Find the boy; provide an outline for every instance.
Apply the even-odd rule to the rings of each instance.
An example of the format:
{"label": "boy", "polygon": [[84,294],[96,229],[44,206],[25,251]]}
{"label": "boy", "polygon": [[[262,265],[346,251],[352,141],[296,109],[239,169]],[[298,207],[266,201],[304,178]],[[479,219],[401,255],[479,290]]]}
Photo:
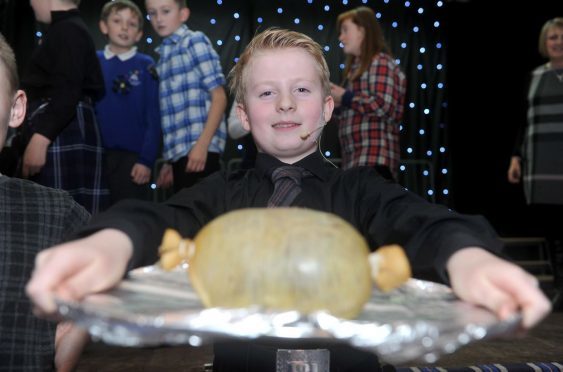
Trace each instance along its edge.
{"label": "boy", "polygon": [[[0,302],[0,370],[53,371],[57,346],[57,368],[61,371],[66,371],[67,362],[74,363],[66,358],[73,354],[73,346],[67,342],[73,343],[74,335],[83,333],[80,329],[68,329],[63,338],[59,338],[61,329],[57,329],[57,344],[55,344],[55,323],[39,319],[33,315],[31,303],[24,293],[25,285],[31,275],[36,254],[42,249],[61,242],[65,237],[87,222],[90,215],[64,191],[47,188],[25,180],[9,178],[0,174],[0,265],[0,281],[1,285]],[[27,98],[23,90],[16,90],[19,84],[14,54],[0,33],[0,79],[5,82],[0,85],[0,150],[4,146],[8,127],[14,128],[20,125],[25,118]]]}
{"label": "boy", "polygon": [[92,102],[102,96],[104,91],[104,83],[94,44],[87,27],[80,15],[78,8],[80,0],[30,0],[37,21],[48,24],[49,28],[34,51],[22,82],[22,86],[29,98],[28,113],[25,129],[29,142],[24,150],[21,173],[24,178],[29,178],[43,185],[68,191],[75,200],[93,214],[106,207],[109,193],[102,175],[102,160],[103,150]]}
{"label": "boy", "polygon": [[126,198],[135,198],[148,201],[151,193],[148,185],[151,175],[151,170],[157,157],[161,139],[157,73],[153,71],[154,61],[150,56],[137,52],[135,45],[142,37],[143,19],[141,11],[134,3],[128,0],[117,0],[106,3],[102,10],[99,25],[101,32],[108,37],[108,43],[103,51],[97,52],[104,76],[106,90],[105,95],[96,105],[97,116],[105,150],[105,173],[107,177],[111,204]]}
{"label": "boy", "polygon": [[164,186],[170,185],[173,176],[174,190],[178,191],[192,185],[200,179],[220,169],[220,155],[224,149],[226,138],[226,129],[223,116],[226,107],[227,99],[223,86],[225,82],[219,59],[209,40],[203,33],[191,31],[184,23],[189,18],[190,12],[184,0],[146,0],[146,7],[153,28],[163,40],[157,51],[161,55],[157,64],[157,69],[160,80],[160,103],[164,149],[164,157],[169,163],[162,168],[157,184]]}
{"label": "boy", "polygon": [[[154,262],[163,231],[168,227],[176,228],[185,236],[192,236],[211,219],[227,211],[248,207],[266,207],[275,187],[270,177],[289,164],[306,169],[310,173],[301,180],[301,192],[290,205],[335,213],[354,225],[373,248],[392,243],[402,244],[415,271],[432,269],[451,285],[457,295],[464,300],[487,307],[504,319],[520,309],[524,316],[523,327],[529,328],[541,320],[549,311],[551,305],[538,288],[535,278],[516,266],[488,252],[498,250],[500,244],[490,226],[481,218],[460,215],[441,206],[428,203],[393,183],[385,181],[373,168],[363,167],[344,170],[326,167],[316,143],[321,129],[330,118],[334,105],[330,92],[329,72],[320,46],[307,36],[293,31],[269,29],[256,36],[247,47],[231,73],[239,114],[244,127],[252,133],[259,151],[254,169],[229,174],[218,172],[161,204],[125,201],[94,221],[81,235],[87,237],[52,249],[40,255],[34,275],[26,289],[41,310],[49,312],[55,309],[53,295],[70,300],[81,298],[87,294],[109,288],[119,282],[128,267]],[[226,348],[216,344],[214,371],[274,371],[276,349],[238,344]],[[331,366],[338,370],[354,371],[377,370],[377,360],[373,355],[347,347],[336,346],[331,353]]]}

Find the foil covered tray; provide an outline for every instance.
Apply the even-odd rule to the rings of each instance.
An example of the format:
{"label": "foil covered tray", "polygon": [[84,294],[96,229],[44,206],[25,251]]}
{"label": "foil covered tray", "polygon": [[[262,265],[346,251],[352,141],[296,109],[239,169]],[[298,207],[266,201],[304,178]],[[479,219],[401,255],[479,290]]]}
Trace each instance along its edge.
{"label": "foil covered tray", "polygon": [[448,287],[436,283],[413,279],[394,291],[385,294],[375,290],[358,318],[351,320],[336,318],[325,312],[304,315],[295,311],[271,312],[258,307],[239,309],[215,308],[204,308],[188,279],[185,267],[167,273],[156,266],[149,266],[131,271],[128,277],[112,290],[90,296],[78,303],[58,301],[58,309],[63,318],[71,320],[88,329],[92,336],[107,343],[122,346],[145,346],[186,344],[197,346],[227,338],[244,340],[257,339],[269,343],[291,339],[310,343],[315,341],[330,342],[346,342],[353,346],[374,352],[387,362],[395,364],[416,361],[433,363],[442,355],[452,353],[462,346],[474,341],[512,333],[521,321],[520,315],[501,322],[491,311],[457,300]]}

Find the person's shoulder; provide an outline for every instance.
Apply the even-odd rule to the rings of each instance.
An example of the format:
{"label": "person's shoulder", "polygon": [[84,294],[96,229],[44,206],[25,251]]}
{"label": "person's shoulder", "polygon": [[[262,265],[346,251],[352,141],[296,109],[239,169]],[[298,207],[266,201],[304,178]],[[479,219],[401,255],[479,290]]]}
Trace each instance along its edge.
{"label": "person's shoulder", "polygon": [[188,29],[184,37],[184,40],[190,45],[194,45],[203,43],[211,45],[211,43],[209,39],[205,33],[201,31],[199,31]]}
{"label": "person's shoulder", "polygon": [[57,205],[68,205],[76,203],[69,193],[63,190],[47,187],[25,179],[2,177],[4,182],[0,184],[4,195],[8,198],[26,199],[27,203],[33,203]]}
{"label": "person's shoulder", "polygon": [[155,63],[154,59],[149,55],[144,53],[138,52],[135,55],[138,60],[146,64],[150,65]]}

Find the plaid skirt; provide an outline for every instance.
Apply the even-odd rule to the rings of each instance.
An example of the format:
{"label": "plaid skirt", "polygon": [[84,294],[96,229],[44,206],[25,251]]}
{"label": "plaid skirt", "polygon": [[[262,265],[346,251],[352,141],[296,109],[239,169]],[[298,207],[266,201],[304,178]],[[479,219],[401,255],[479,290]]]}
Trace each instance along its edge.
{"label": "plaid skirt", "polygon": [[[77,104],[75,117],[56,138],[48,148],[45,165],[39,174],[33,176],[31,180],[48,187],[65,190],[80,204],[93,215],[105,209],[109,204],[109,192],[103,170],[103,147],[93,106],[89,103],[81,101]],[[30,104],[29,111],[33,115],[40,115],[42,109],[38,109],[42,103],[40,102]]]}

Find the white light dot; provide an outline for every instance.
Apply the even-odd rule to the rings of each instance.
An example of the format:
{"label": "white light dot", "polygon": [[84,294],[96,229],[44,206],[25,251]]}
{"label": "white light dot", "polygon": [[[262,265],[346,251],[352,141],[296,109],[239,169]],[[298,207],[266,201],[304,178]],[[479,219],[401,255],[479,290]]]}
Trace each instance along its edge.
{"label": "white light dot", "polygon": [[422,46],[419,50],[420,53],[425,53],[426,49],[423,47]]}
{"label": "white light dot", "polygon": [[418,26],[414,26],[413,28],[413,32],[417,33],[419,31],[419,27]]}
{"label": "white light dot", "polygon": [[427,84],[425,83],[421,83],[420,87],[422,88],[420,89],[426,89],[427,88]]}
{"label": "white light dot", "polygon": [[379,19],[382,17],[382,14],[379,12],[376,13],[376,18]]}
{"label": "white light dot", "polygon": [[415,108],[415,106],[416,106],[414,102],[410,102],[409,105],[410,108]]}
{"label": "white light dot", "polygon": [[306,1],[310,4],[312,4],[313,0],[308,0]]}
{"label": "white light dot", "polygon": [[442,89],[444,85],[442,84],[444,83],[438,83],[437,85],[438,89]]}
{"label": "white light dot", "polygon": [[237,41],[240,41],[241,37],[240,39],[240,35],[237,35],[233,38]]}
{"label": "white light dot", "polygon": [[423,67],[422,64],[418,64],[417,67],[418,70],[422,70]]}
{"label": "white light dot", "polygon": [[402,124],[399,126],[399,130],[402,131],[403,131],[404,128]]}
{"label": "white light dot", "polygon": [[321,24],[319,24],[317,28],[320,32],[321,31],[324,29],[324,26]]}
{"label": "white light dot", "polygon": [[283,9],[280,7],[281,8],[277,8],[277,12],[280,14],[284,13],[283,12]]}
{"label": "white light dot", "polygon": [[443,189],[442,193],[445,195],[448,195],[449,194],[449,190],[447,189]]}
{"label": "white light dot", "polygon": [[426,109],[423,110],[425,111],[423,111],[425,115],[427,115],[431,112],[430,111],[427,107]]}
{"label": "white light dot", "polygon": [[431,196],[434,194],[434,191],[430,189],[430,190],[427,191],[427,193],[430,197]]}
{"label": "white light dot", "polygon": [[420,129],[419,132],[420,135],[424,135],[425,134],[425,130],[424,129]]}
{"label": "white light dot", "polygon": [[435,28],[438,28],[440,26],[440,22],[439,21],[435,21],[433,25],[434,25]]}
{"label": "white light dot", "polygon": [[262,23],[263,22],[263,18],[262,17],[258,17],[257,20],[258,23]]}
{"label": "white light dot", "polygon": [[345,67],[346,66],[342,63],[339,65],[340,69],[344,69]]}
{"label": "white light dot", "polygon": [[344,48],[342,47],[344,46],[342,42],[340,42],[339,45],[340,48]]}
{"label": "white light dot", "polygon": [[237,63],[239,59],[239,57],[236,57],[232,60],[236,63]]}
{"label": "white light dot", "polygon": [[154,190],[157,188],[157,185],[153,183],[150,185],[150,187],[153,191]]}
{"label": "white light dot", "polygon": [[386,4],[389,3],[389,0],[384,0],[385,5]]}
{"label": "white light dot", "polygon": [[393,28],[397,28],[398,26],[398,24],[395,20],[393,23],[392,21],[392,26]]}
{"label": "white light dot", "polygon": [[446,151],[445,146],[444,148],[443,146],[439,148],[439,150],[442,154],[443,153]]}
{"label": "white light dot", "polygon": [[295,18],[294,21],[295,24],[299,24],[300,23],[300,19],[299,18]]}
{"label": "white light dot", "polygon": [[348,0],[343,0],[342,3],[344,5],[348,5]]}
{"label": "white light dot", "polygon": [[235,19],[239,19],[240,18],[240,14],[237,12],[236,11],[233,15],[233,16]]}
{"label": "white light dot", "polygon": [[423,172],[423,176],[428,176],[429,175],[429,171],[428,170],[424,170]]}
{"label": "white light dot", "polygon": [[323,9],[327,12],[330,11],[330,6],[329,5],[325,5]]}
{"label": "white light dot", "polygon": [[362,3],[365,4],[367,3],[367,0],[362,0]]}
{"label": "white light dot", "polygon": [[401,171],[405,171],[406,169],[405,165],[401,165],[400,168]]}
{"label": "white light dot", "polygon": [[401,44],[401,48],[405,49],[407,47],[407,43],[403,42]]}
{"label": "white light dot", "polygon": [[426,153],[427,156],[430,157],[432,156],[433,152],[430,150],[429,149]]}
{"label": "white light dot", "polygon": [[221,46],[223,43],[223,41],[219,39],[220,40],[217,40],[216,44],[217,42],[217,45]]}
{"label": "white light dot", "polygon": [[446,174],[448,173],[448,170],[445,168],[444,167],[441,171],[441,173],[445,175]]}
{"label": "white light dot", "polygon": [[324,46],[323,50],[324,49],[327,53],[330,49],[330,47],[329,46]]}
{"label": "white light dot", "polygon": [[147,37],[146,40],[146,41],[148,44],[152,44],[153,40],[151,37]]}
{"label": "white light dot", "polygon": [[439,1],[436,3],[437,7],[442,7],[443,6],[443,2],[441,1]]}
{"label": "white light dot", "polygon": [[243,150],[243,145],[242,144],[238,144],[237,149],[239,150]]}
{"label": "white light dot", "polygon": [[406,7],[410,7],[411,4],[410,1],[405,1],[404,6]]}
{"label": "white light dot", "polygon": [[326,157],[330,157],[332,155],[330,151],[326,150],[328,151],[325,151],[325,155]]}
{"label": "white light dot", "polygon": [[401,60],[397,58],[396,60],[395,58],[395,62],[398,66],[399,65],[401,64]]}
{"label": "white light dot", "polygon": [[420,14],[423,14],[424,13],[424,9],[422,8],[418,8],[417,12]]}
{"label": "white light dot", "polygon": [[411,154],[413,151],[414,150],[410,147],[408,148],[407,149],[407,153]]}
{"label": "white light dot", "polygon": [[220,5],[222,5],[222,0],[217,0],[217,4]]}
{"label": "white light dot", "polygon": [[210,20],[211,25],[212,24],[216,24],[216,19],[212,18]]}
{"label": "white light dot", "polygon": [[438,49],[441,49],[442,47],[442,45],[439,41],[436,45],[437,50]]}
{"label": "white light dot", "polygon": [[442,70],[443,69],[443,65],[441,64],[437,64],[436,67],[437,70]]}

